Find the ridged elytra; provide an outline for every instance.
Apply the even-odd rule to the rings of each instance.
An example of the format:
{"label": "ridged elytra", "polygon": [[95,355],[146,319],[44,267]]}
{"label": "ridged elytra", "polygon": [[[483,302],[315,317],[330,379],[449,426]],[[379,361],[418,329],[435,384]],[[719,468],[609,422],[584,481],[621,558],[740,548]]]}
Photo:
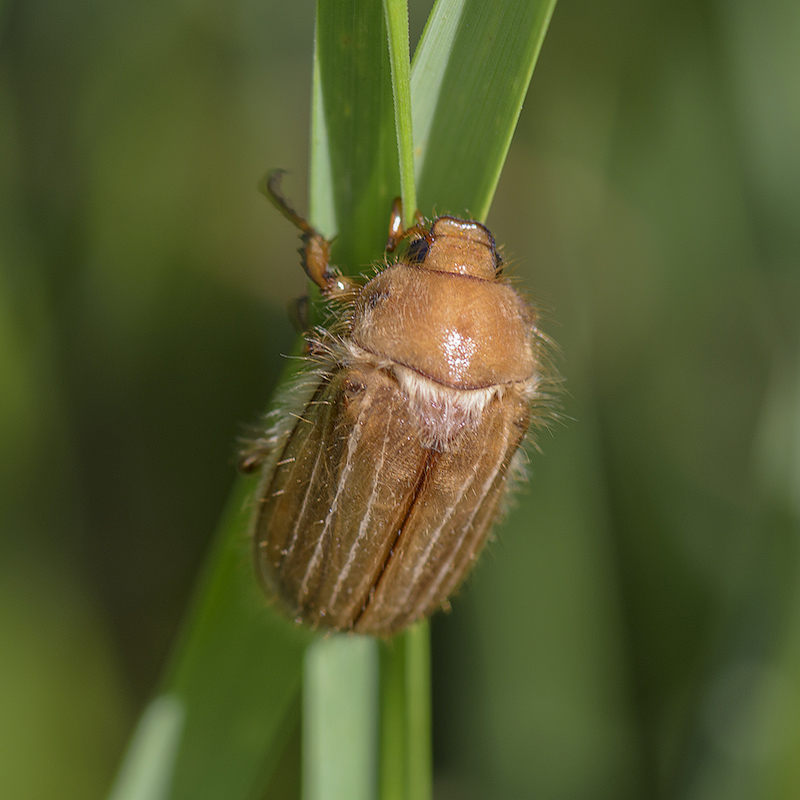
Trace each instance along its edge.
{"label": "ridged elytra", "polygon": [[240,458],[243,469],[262,469],[253,533],[256,569],[267,594],[292,618],[315,627],[389,637],[442,607],[470,570],[490,534],[510,485],[521,472],[520,448],[533,422],[541,421],[546,403],[546,340],[537,327],[537,312],[505,280],[492,234],[481,223],[444,216],[403,229],[399,200],[391,210],[387,253],[407,241],[404,253],[370,279],[344,277],[330,263],[330,243],[288,205],[279,192],[280,171],[267,179],[267,197],[300,230],[302,265],[328,302],[334,325],[306,334],[310,365],[295,381],[264,434],[248,443]]}

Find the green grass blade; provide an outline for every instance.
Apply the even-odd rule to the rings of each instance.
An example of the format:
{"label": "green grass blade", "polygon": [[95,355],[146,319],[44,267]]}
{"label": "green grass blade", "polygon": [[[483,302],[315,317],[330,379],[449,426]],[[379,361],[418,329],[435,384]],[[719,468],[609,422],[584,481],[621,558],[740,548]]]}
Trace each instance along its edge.
{"label": "green grass blade", "polygon": [[[399,193],[398,160],[386,31],[381,0],[320,0],[317,5],[316,80],[313,131],[315,161],[311,178],[312,196],[319,201],[325,197],[321,169],[326,162],[322,153],[327,152],[336,232],[333,256],[335,263],[347,273],[359,272],[383,254],[391,203]],[[317,201],[311,222],[317,224],[316,215],[324,212]]]}
{"label": "green grass blade", "polygon": [[316,15],[315,24],[312,94],[309,193],[309,220],[326,238],[331,239],[336,235],[337,229],[327,123],[323,105],[319,47],[320,36],[319,27],[319,14]]}
{"label": "green grass blade", "polygon": [[176,751],[180,740],[185,715],[183,705],[173,697],[163,694],[153,700],[142,715],[108,800],[167,800],[171,790]]}
{"label": "green grass blade", "polygon": [[379,800],[407,800],[407,722],[405,684],[405,636],[401,635],[388,642],[382,642],[380,649],[380,772]]}
{"label": "green grass blade", "polygon": [[[436,208],[462,214],[472,208],[476,216],[486,217],[554,2],[532,6],[514,1],[499,8],[478,8],[475,4],[439,2],[419,48],[412,87],[414,128],[420,118],[422,135],[416,130],[417,176],[427,188],[430,200],[419,203],[425,212]],[[394,193],[383,191],[392,179],[381,180],[375,176],[390,174],[398,154],[386,142],[386,63],[373,53],[374,63],[369,64],[369,57],[318,38],[318,64],[315,72],[321,84],[315,95],[315,112],[324,120],[336,218],[339,263],[352,269],[377,256],[385,234],[386,210]],[[431,797],[429,650],[428,627],[424,624],[381,649],[381,765],[380,790],[382,799]],[[410,130],[403,80],[407,20],[406,9],[385,0],[394,95],[396,146],[399,150],[406,215],[415,204],[409,202]],[[370,18],[373,37],[379,28],[368,3],[357,10],[366,18],[358,22],[353,6],[319,4],[318,36],[331,36],[335,42],[350,43],[361,31],[362,52],[369,44],[364,32]],[[373,244],[360,241],[358,230],[368,228]],[[350,57],[366,58],[362,65],[347,62]],[[364,98],[373,98],[366,108],[358,105]],[[361,123],[355,125],[352,118],[360,112]],[[335,79],[347,85],[330,85]],[[312,192],[318,178],[312,175]],[[448,28],[448,18],[458,22]]]}
{"label": "green grass blade", "polygon": [[[391,202],[399,193],[398,160],[398,137],[406,150],[411,148],[410,122],[404,135],[395,135],[391,76],[382,3],[378,0],[366,2],[319,0],[317,14],[312,120],[312,156],[310,182],[311,222],[328,237],[337,234],[332,257],[344,272],[356,273],[383,254]],[[377,642],[363,637],[336,636],[316,642],[307,654],[304,685],[303,744],[303,795],[305,800],[374,797],[377,778]],[[398,115],[409,117],[407,31],[406,35],[405,98],[400,97],[394,105]],[[402,72],[402,53],[395,47],[395,72]],[[396,15],[390,36],[397,40]],[[404,78],[395,79],[396,88]]]}
{"label": "green grass blade", "polygon": [[414,168],[410,75],[408,6],[404,0],[384,0],[384,6],[388,38],[394,106],[394,116],[398,147],[401,194],[403,205],[404,225],[409,226],[413,224],[414,216],[417,207]]}
{"label": "green grass blade", "polygon": [[428,622],[422,622],[391,641],[382,645],[380,654],[381,676],[380,690],[381,718],[381,769],[380,800],[430,800],[432,793],[431,726],[430,693],[430,643]]}
{"label": "green grass blade", "polygon": [[405,633],[405,670],[407,758],[407,780],[409,800],[432,800],[432,751],[431,718],[430,653],[430,636],[428,623],[425,621],[415,626]]}
{"label": "green grass blade", "polygon": [[375,796],[378,716],[377,708],[378,654],[376,640],[358,636],[337,635],[317,640],[307,651],[305,666],[303,716],[304,722],[303,745],[304,758],[303,777],[303,800],[334,800],[341,797],[350,800],[369,800]]}
{"label": "green grass blade", "polygon": [[[145,712],[115,786],[113,798],[136,798],[140,791],[154,790],[148,797],[201,800],[224,797],[230,800],[249,800],[268,779],[298,719],[303,653],[311,637],[274,613],[268,606],[253,575],[249,529],[256,479],[243,477],[235,488],[222,522],[184,634],[178,645],[160,698]],[[154,714],[153,709],[178,709],[180,714]]]}
{"label": "green grass blade", "polygon": [[508,0],[490,4],[482,0],[438,0],[415,54],[411,82],[419,208],[428,215],[434,210],[485,220],[488,213],[539,51],[555,5],[555,0]]}
{"label": "green grass blade", "polygon": [[296,722],[299,711],[298,694],[301,682],[303,653],[311,637],[274,613],[267,604],[253,574],[249,530],[255,479],[242,479],[230,501],[209,566],[207,578],[201,584],[198,603],[164,689],[185,707],[185,723],[176,761],[172,797],[176,800],[226,797],[230,800],[250,798],[261,782],[267,778]]}

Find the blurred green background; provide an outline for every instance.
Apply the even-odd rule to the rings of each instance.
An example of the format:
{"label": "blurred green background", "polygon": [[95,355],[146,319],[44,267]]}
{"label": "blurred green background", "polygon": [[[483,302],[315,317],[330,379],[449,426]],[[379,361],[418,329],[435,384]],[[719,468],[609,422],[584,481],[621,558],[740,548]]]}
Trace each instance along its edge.
{"label": "blurred green background", "polygon": [[[547,310],[545,328],[561,346],[558,366],[566,378],[562,420],[531,455],[531,482],[450,613],[433,620],[436,800],[494,798],[800,798],[800,346],[800,4],[793,0],[561,2],[554,15],[489,221],[521,284]],[[158,682],[233,477],[234,441],[262,411],[295,336],[284,307],[305,289],[294,230],[255,192],[256,181],[272,166],[291,171],[283,186],[301,210],[306,207],[313,3],[30,0],[0,6],[0,798],[103,798],[138,714]],[[412,40],[419,34],[429,6],[412,3]]]}

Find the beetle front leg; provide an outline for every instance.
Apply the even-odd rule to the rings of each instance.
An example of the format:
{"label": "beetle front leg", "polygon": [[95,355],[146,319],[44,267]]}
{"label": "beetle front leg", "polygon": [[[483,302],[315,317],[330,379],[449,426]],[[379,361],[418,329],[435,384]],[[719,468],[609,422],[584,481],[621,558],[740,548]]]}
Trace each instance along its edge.
{"label": "beetle front leg", "polygon": [[403,211],[401,198],[397,197],[393,202],[390,214],[389,231],[387,241],[385,247],[386,252],[392,253],[403,240],[414,236],[418,236],[428,239],[430,235],[424,225],[424,218],[418,209],[415,213],[416,224],[408,229],[404,229],[403,224]]}
{"label": "beetle front leg", "polygon": [[404,236],[404,231],[402,219],[402,200],[398,196],[393,202],[390,214],[389,232],[385,248],[386,252],[393,252]]}
{"label": "beetle front leg", "polygon": [[261,184],[260,189],[279,211],[299,230],[303,246],[300,250],[302,265],[308,276],[320,289],[324,296],[330,298],[338,298],[351,295],[360,285],[356,280],[342,275],[330,263],[331,240],[328,240],[295,211],[280,192],[280,183],[284,170],[277,169],[271,172]]}

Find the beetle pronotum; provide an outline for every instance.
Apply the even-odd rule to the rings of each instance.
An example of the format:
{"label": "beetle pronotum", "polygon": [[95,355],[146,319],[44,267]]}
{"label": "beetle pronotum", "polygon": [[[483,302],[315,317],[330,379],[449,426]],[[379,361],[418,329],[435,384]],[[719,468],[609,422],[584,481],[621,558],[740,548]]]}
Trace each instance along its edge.
{"label": "beetle pronotum", "polygon": [[444,216],[403,230],[398,200],[391,213],[388,252],[407,240],[404,254],[380,270],[371,280],[344,277],[329,264],[330,243],[291,208],[279,193],[279,171],[267,180],[268,197],[301,232],[303,267],[328,301],[335,323],[308,336],[308,352],[315,368],[306,370],[295,391],[296,414],[279,409],[266,435],[249,443],[241,458],[244,469],[264,466],[253,535],[257,570],[265,589],[298,621],[325,628],[388,636],[441,608],[469,571],[490,533],[508,486],[520,469],[520,446],[533,422],[540,422],[545,405],[545,338],[538,329],[536,313],[502,276],[493,237],[481,223]]}

